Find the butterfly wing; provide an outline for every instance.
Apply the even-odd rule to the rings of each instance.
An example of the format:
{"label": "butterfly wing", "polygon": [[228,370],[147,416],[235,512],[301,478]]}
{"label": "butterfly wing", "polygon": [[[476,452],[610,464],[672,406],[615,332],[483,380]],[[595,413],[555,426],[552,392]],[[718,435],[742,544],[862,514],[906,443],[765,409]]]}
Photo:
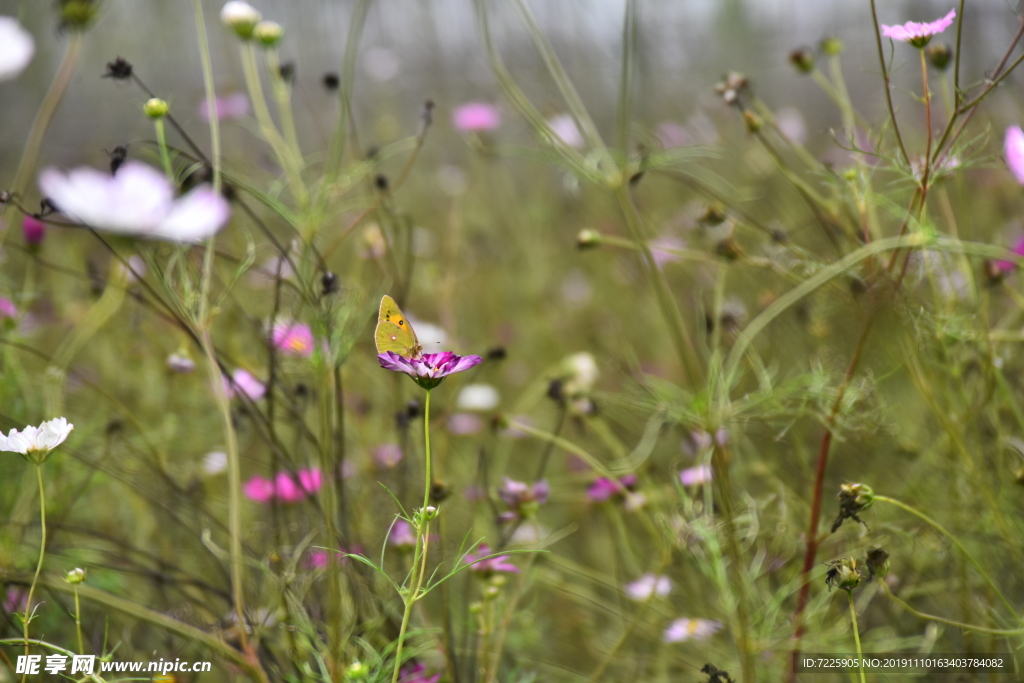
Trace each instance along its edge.
{"label": "butterfly wing", "polygon": [[382,299],[379,310],[378,323],[375,332],[375,343],[379,354],[391,351],[407,358],[418,358],[422,352],[422,348],[411,325],[393,299],[386,295]]}

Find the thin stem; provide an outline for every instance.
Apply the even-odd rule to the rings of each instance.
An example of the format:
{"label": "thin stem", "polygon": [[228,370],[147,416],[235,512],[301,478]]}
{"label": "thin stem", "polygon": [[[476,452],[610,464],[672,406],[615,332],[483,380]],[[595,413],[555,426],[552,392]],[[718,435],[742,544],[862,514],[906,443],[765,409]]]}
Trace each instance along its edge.
{"label": "thin stem", "polygon": [[855,603],[852,594],[852,590],[847,590],[849,601],[850,612],[853,632],[855,641],[861,683],[866,683],[865,673],[863,667],[863,656],[861,642],[859,636],[859,629],[857,620]]}
{"label": "thin stem", "polygon": [[926,144],[926,151],[924,157],[924,164],[921,181],[922,193],[927,191],[929,176],[931,168],[932,130],[931,93],[930,94],[927,66],[927,61],[925,49],[919,48],[922,77],[923,89],[923,95],[925,104]]}
{"label": "thin stem", "polygon": [[166,129],[163,117],[154,119],[154,123],[161,160],[164,170],[168,180],[172,185],[176,184],[166,139]]}
{"label": "thin stem", "polygon": [[885,86],[885,92],[887,105],[895,136],[903,159],[906,165],[910,167],[910,160],[901,136],[892,101],[891,93],[890,76],[885,60],[875,0],[870,0],[873,24],[875,35],[878,55]]}
{"label": "thin stem", "polygon": [[893,595],[885,582],[882,582],[882,587],[888,598],[910,613],[922,619],[945,624],[967,631],[973,631],[992,635],[1005,636],[1013,636],[1024,635],[1024,628],[1018,629],[994,629],[955,621],[921,612],[913,608],[909,604]]}
{"label": "thin stem", "polygon": [[[36,468],[40,499],[41,527],[41,538],[39,556],[34,576],[28,593],[23,622],[23,632],[25,644],[25,655],[28,656],[30,651],[29,634],[29,626],[32,615],[32,600],[44,560],[46,544],[46,516],[44,484],[42,474],[42,464],[36,464]],[[22,675],[22,682],[26,681],[27,673]]]}
{"label": "thin stem", "polygon": [[[30,129],[24,149],[16,171],[13,183],[9,189],[12,195],[19,196],[23,193],[29,176],[35,166],[44,137],[58,105],[66,90],[77,65],[82,45],[82,31],[72,31],[60,66],[41,104]],[[0,242],[4,241],[2,237],[11,231],[0,232]]]}
{"label": "thin stem", "polygon": [[430,421],[430,405],[431,389],[426,389],[423,420],[424,424],[425,464],[425,478],[423,505],[417,517],[417,542],[412,567],[413,581],[410,590],[403,595],[405,606],[396,648],[395,663],[391,683],[397,683],[399,677],[405,638],[413,606],[420,596],[420,592],[425,574],[429,542],[429,522],[427,516],[431,485],[431,458],[429,425]]}
{"label": "thin stem", "polygon": [[81,626],[80,609],[80,599],[77,585],[75,585],[74,597],[75,605],[75,620],[79,654],[85,654],[83,643],[83,639]]}
{"label": "thin stem", "polygon": [[[215,192],[219,194],[221,187],[221,150],[219,128],[219,120],[217,116],[216,95],[213,78],[212,62],[201,4],[202,0],[193,0],[193,6],[197,29],[202,67],[210,130],[212,154],[213,187]],[[186,142],[190,139],[185,135]],[[177,126],[172,119],[172,124]]]}

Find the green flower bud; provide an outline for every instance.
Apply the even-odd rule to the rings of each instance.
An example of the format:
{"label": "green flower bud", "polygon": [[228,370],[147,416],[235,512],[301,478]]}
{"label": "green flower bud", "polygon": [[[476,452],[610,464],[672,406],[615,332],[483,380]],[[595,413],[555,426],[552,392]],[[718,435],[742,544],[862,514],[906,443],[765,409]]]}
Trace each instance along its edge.
{"label": "green flower bud", "polygon": [[266,47],[273,47],[280,41],[284,33],[283,27],[276,22],[270,21],[260,21],[252,31],[252,37]]}
{"label": "green flower bud", "polygon": [[65,0],[59,3],[60,27],[75,30],[82,30],[86,28],[96,16],[98,12],[98,7],[94,0]]}
{"label": "green flower bud", "polygon": [[743,110],[743,118],[745,126],[748,132],[752,133],[756,133],[763,127],[764,123],[763,119],[759,115],[752,111],[748,110]]}
{"label": "green flower bud", "polygon": [[75,585],[83,583],[86,578],[86,571],[81,568],[76,568],[67,572],[64,578],[64,581],[70,584]]}
{"label": "green flower bud", "polygon": [[146,115],[153,119],[162,119],[169,113],[169,106],[167,102],[158,98],[152,98],[143,104],[143,110]]}
{"label": "green flower bud", "polygon": [[858,585],[861,579],[859,570],[857,560],[850,558],[844,558],[827,563],[828,569],[826,573],[826,584],[829,588],[829,592],[833,588],[838,588],[850,591]]}
{"label": "green flower bud", "polygon": [[588,228],[580,231],[577,235],[577,247],[581,249],[591,248],[597,246],[600,240],[600,233],[594,230]]}
{"label": "green flower bud", "polygon": [[889,568],[888,560],[890,555],[884,548],[878,547],[871,547],[868,551],[866,562],[869,572],[869,581],[876,576],[883,578],[887,575]]}
{"label": "green flower bud", "polygon": [[346,672],[346,678],[349,680],[359,680],[365,678],[370,672],[369,667],[365,664],[357,660],[350,664]]}
{"label": "green flower bud", "polygon": [[932,66],[938,70],[944,71],[953,59],[954,53],[951,47],[945,43],[936,43],[927,49],[926,54]]}
{"label": "green flower bud", "polygon": [[830,36],[823,39],[820,44],[820,48],[823,53],[828,56],[838,56],[843,50],[843,44],[841,40],[834,36]]}

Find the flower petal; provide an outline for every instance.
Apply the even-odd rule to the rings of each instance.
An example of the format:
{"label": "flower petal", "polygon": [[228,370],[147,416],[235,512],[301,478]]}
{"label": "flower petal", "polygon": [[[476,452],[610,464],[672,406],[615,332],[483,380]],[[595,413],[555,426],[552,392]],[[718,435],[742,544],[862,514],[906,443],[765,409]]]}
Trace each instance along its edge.
{"label": "flower petal", "polygon": [[32,35],[23,29],[15,18],[6,16],[0,16],[0,81],[9,80],[20,74],[32,59],[35,47]]}
{"label": "flower petal", "polygon": [[225,198],[207,186],[200,186],[178,199],[156,229],[150,234],[154,237],[179,242],[197,242],[213,236],[225,225],[230,217],[230,204]]}

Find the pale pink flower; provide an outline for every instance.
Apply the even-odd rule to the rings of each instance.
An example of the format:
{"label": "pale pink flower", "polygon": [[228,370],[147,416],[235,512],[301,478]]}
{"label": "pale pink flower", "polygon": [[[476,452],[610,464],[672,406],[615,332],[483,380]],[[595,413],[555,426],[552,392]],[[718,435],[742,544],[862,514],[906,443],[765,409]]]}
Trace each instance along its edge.
{"label": "pale pink flower", "polygon": [[[220,120],[238,118],[248,115],[251,109],[249,98],[243,93],[238,92],[216,97],[214,104],[216,117]],[[209,111],[208,100],[204,99],[198,108],[199,115],[206,121],[209,121]]]}
{"label": "pale pink flower", "polygon": [[312,333],[308,325],[298,322],[279,322],[274,325],[272,336],[273,345],[286,354],[305,357],[309,357],[313,353],[314,342]]}
{"label": "pale pink flower", "polygon": [[488,558],[487,556],[491,554],[491,550],[489,546],[485,544],[480,544],[475,554],[466,553],[464,561],[470,568],[473,572],[478,572],[486,576],[496,572],[507,573],[517,573],[521,570],[516,566],[510,563],[507,555],[498,555]]}
{"label": "pale pink flower", "polygon": [[388,539],[388,544],[398,548],[410,548],[415,546],[416,542],[416,533],[412,525],[404,519],[398,519],[394,524]]}
{"label": "pale pink flower", "polygon": [[244,495],[255,502],[264,504],[270,502],[274,495],[274,486],[273,482],[265,478],[258,476],[254,476],[243,485],[242,490]]}
{"label": "pale pink flower", "polygon": [[1008,167],[1015,177],[1019,184],[1024,185],[1024,131],[1018,126],[1010,126],[1006,131],[1004,145],[1005,160]]}
{"label": "pale pink flower", "polygon": [[675,643],[690,640],[704,640],[720,630],[724,624],[717,621],[705,619],[693,619],[684,617],[673,621],[664,632],[663,639],[664,643]]}
{"label": "pale pink flower", "polygon": [[548,120],[547,124],[556,137],[570,147],[578,149],[583,148],[585,144],[584,139],[574,118],[568,114],[559,114]]}
{"label": "pale pink flower", "polygon": [[[319,549],[312,549],[309,553],[306,559],[306,567],[310,569],[319,569],[326,568],[328,564],[330,555],[327,550]],[[340,564],[346,564],[348,559],[344,551],[336,551],[334,554],[334,560]]]}
{"label": "pale pink flower", "polygon": [[378,465],[386,469],[390,469],[398,465],[403,458],[403,452],[398,444],[389,443],[379,446],[374,452],[374,458]]}
{"label": "pale pink flower", "polygon": [[666,236],[651,240],[648,245],[656,266],[660,269],[663,269],[665,265],[683,260],[679,252],[686,248],[685,242],[677,237],[671,236]]}
{"label": "pale pink flower", "polygon": [[501,114],[497,107],[488,103],[478,102],[470,102],[458,107],[453,111],[452,118],[454,128],[460,132],[483,132],[496,130],[501,124]]}
{"label": "pale pink flower", "polygon": [[9,299],[4,297],[0,297],[0,319],[6,318],[10,318],[12,319],[17,317],[19,312],[17,306]]}
{"label": "pale pink flower", "polygon": [[683,486],[693,486],[702,484],[711,481],[713,475],[711,465],[704,464],[684,469],[679,472],[680,480]]}
{"label": "pale pink flower", "polygon": [[3,605],[4,610],[10,613],[23,612],[26,610],[28,602],[27,598],[28,592],[24,589],[10,586],[7,590],[5,599]]}
{"label": "pale pink flower", "polygon": [[955,10],[951,10],[948,14],[941,18],[929,23],[911,22],[895,26],[880,25],[882,35],[897,41],[907,42],[915,47],[922,48],[929,42],[932,36],[942,32],[952,24],[956,16]]}
{"label": "pale pink flower", "polygon": [[461,412],[452,414],[449,418],[447,424],[447,428],[450,433],[461,436],[474,434],[479,432],[484,428],[483,420],[477,415],[470,413]]}
{"label": "pale pink flower", "polygon": [[231,379],[224,378],[225,389],[229,398],[233,398],[240,395],[244,395],[253,401],[258,401],[266,394],[266,386],[244,369],[237,369],[232,375]]}
{"label": "pale pink flower", "polygon": [[651,573],[647,573],[637,580],[625,585],[624,589],[627,595],[634,600],[639,601],[647,600],[653,596],[664,597],[670,592],[672,585],[671,581],[667,577]]}

